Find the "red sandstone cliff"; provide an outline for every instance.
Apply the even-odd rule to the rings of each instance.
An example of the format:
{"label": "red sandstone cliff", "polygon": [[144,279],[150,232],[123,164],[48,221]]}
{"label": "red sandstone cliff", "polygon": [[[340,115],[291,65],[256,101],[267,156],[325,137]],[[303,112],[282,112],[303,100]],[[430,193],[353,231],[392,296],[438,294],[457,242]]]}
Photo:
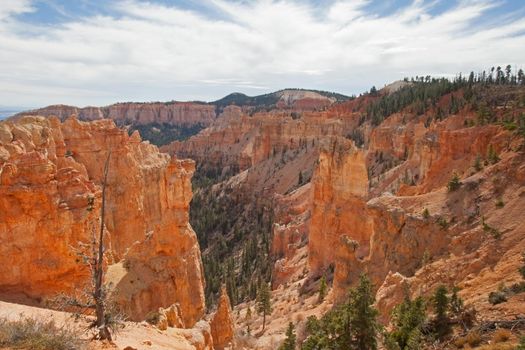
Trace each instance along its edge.
{"label": "red sandstone cliff", "polygon": [[111,149],[111,157],[108,184],[106,223],[108,238],[106,255],[109,266],[107,282],[116,287],[117,300],[133,320],[143,319],[149,311],[179,303],[184,324],[189,328],[204,315],[203,279],[200,252],[196,237],[188,221],[188,208],[192,195],[190,180],[194,170],[193,161],[172,159],[150,144],[142,143],[137,133],[129,136],[108,120],[85,123],[71,118],[62,123],[57,118],[23,117],[18,122],[0,122],[0,220],[1,256],[8,259],[0,264],[0,290],[5,298],[18,300],[23,296],[36,300],[49,298],[60,292],[70,293],[87,283],[87,272],[74,251],[80,242],[89,243],[93,232],[97,227],[102,165]]}

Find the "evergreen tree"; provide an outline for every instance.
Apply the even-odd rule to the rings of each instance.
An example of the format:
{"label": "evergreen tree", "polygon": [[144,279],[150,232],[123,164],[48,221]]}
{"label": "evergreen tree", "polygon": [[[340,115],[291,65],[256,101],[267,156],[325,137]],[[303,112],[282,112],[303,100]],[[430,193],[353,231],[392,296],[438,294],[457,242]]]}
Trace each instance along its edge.
{"label": "evergreen tree", "polygon": [[475,165],[473,165],[476,171],[480,171],[483,167],[481,160],[481,156],[478,154],[476,157],[474,164]]}
{"label": "evergreen tree", "polygon": [[421,330],[426,318],[425,310],[426,306],[422,297],[419,297],[414,300],[411,300],[407,289],[405,289],[405,294],[404,301],[395,307],[392,313],[392,317],[393,331],[385,334],[385,344],[388,350],[412,350],[419,349],[419,345],[421,342]]}
{"label": "evergreen tree", "polygon": [[270,291],[267,283],[263,283],[259,290],[258,291],[257,300],[258,312],[263,314],[263,323],[262,328],[264,331],[265,327],[266,321],[266,316],[271,314],[272,309],[271,308]]}
{"label": "evergreen tree", "polygon": [[438,338],[441,338],[448,334],[450,330],[449,324],[449,320],[447,312],[449,307],[449,299],[447,295],[447,289],[444,285],[440,285],[436,290],[433,299],[433,303],[435,315],[435,325],[436,331]]}
{"label": "evergreen tree", "polygon": [[500,159],[498,155],[493,147],[492,143],[490,146],[489,144],[489,148],[487,152],[487,159],[490,164],[493,164],[497,163]]}
{"label": "evergreen tree", "polygon": [[452,290],[452,294],[450,300],[450,310],[451,310],[453,314],[458,315],[464,310],[464,305],[463,300],[459,297],[458,292],[459,292],[459,288],[455,286]]}
{"label": "evergreen tree", "polygon": [[352,348],[362,350],[373,350],[377,349],[377,334],[380,326],[377,320],[378,311],[372,306],[375,300],[371,282],[365,274],[361,274],[358,288],[350,290],[348,309],[350,322],[349,323],[352,335]]}
{"label": "evergreen tree", "polygon": [[320,282],[319,293],[318,300],[320,304],[324,299],[326,297],[327,287],[326,278],[323,276],[322,275]]}
{"label": "evergreen tree", "polygon": [[292,322],[289,322],[289,324],[286,333],[286,338],[283,343],[279,348],[279,350],[295,350],[296,338],[295,332],[295,328]]}
{"label": "evergreen tree", "polygon": [[448,187],[448,191],[451,192],[458,190],[461,186],[462,184],[459,177],[457,173],[454,173],[452,177],[447,186]]}
{"label": "evergreen tree", "polygon": [[361,275],[359,285],[354,289],[350,290],[347,302],[336,307],[327,313],[318,321],[313,315],[307,319],[306,330],[309,335],[302,345],[302,350],[328,349],[339,350],[373,350],[377,349],[377,334],[381,327],[377,321],[378,311],[372,306],[375,300],[373,295],[372,286],[366,275]]}

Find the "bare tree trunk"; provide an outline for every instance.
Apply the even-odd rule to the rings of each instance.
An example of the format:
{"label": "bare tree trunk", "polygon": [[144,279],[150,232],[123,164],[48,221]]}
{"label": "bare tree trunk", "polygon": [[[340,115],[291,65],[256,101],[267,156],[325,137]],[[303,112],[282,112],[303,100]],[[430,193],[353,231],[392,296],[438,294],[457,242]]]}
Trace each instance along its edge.
{"label": "bare tree trunk", "polygon": [[105,317],[105,293],[103,289],[103,268],[104,248],[103,244],[104,240],[105,205],[106,193],[107,177],[109,169],[109,163],[111,155],[111,151],[110,151],[105,163],[102,186],[102,198],[100,220],[100,229],[97,254],[94,271],[95,286],[94,297],[96,312],[96,325],[99,333],[98,334],[99,339],[104,340],[111,340],[111,336]]}
{"label": "bare tree trunk", "polygon": [[265,328],[266,312],[267,311],[264,311],[263,314],[263,321],[262,330],[263,332]]}

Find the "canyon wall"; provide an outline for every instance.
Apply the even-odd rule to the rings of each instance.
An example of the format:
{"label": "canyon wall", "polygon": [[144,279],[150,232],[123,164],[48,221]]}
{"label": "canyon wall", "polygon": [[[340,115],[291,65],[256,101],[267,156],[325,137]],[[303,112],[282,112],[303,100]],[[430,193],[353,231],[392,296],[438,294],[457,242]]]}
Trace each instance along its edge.
{"label": "canyon wall", "polygon": [[245,170],[271,157],[293,150],[315,147],[320,138],[330,135],[341,135],[343,131],[341,122],[334,119],[329,120],[316,114],[309,115],[305,114],[302,118],[294,119],[289,114],[276,111],[268,113],[258,113],[252,116],[243,113],[241,108],[236,106],[228,106],[214,124],[184,142],[177,141],[162,147],[163,151],[182,157],[191,157],[201,166],[217,169],[232,168],[240,171]]}
{"label": "canyon wall", "polygon": [[111,151],[107,186],[106,225],[107,232],[106,253],[108,269],[107,283],[115,288],[117,300],[132,319],[143,319],[149,311],[179,303],[185,325],[190,328],[204,313],[203,278],[199,246],[189,222],[188,208],[192,195],[190,180],[194,170],[194,162],[187,160],[179,160],[158,152],[155,146],[141,142],[138,132],[130,136],[108,119],[87,123],[71,118],[62,123],[56,118],[24,117],[16,122],[0,123],[0,235],[2,242],[2,256],[9,260],[0,264],[0,290],[6,298],[19,298],[23,296],[35,300],[51,298],[59,292],[70,293],[81,288],[87,281],[88,274],[79,257],[75,252],[91,242],[92,236],[99,228],[100,188],[104,163]]}
{"label": "canyon wall", "polygon": [[161,124],[166,124],[178,126],[188,126],[199,125],[206,126],[211,124],[216,119],[215,106],[203,103],[181,102],[172,102],[162,103],[158,102],[146,103],[119,103],[103,107],[86,107],[82,108],[64,105],[54,105],[18,114],[14,119],[27,115],[44,116],[56,116],[63,121],[73,115],[77,116],[81,120],[89,121],[107,118],[114,120],[118,125],[125,125],[129,124],[142,125],[154,123]]}
{"label": "canyon wall", "polygon": [[[449,118],[425,127],[419,119],[408,120],[404,126],[400,126],[399,115],[392,116],[394,121],[387,120],[371,133],[367,151],[355,150],[352,145],[344,146],[344,139],[333,142],[331,147],[322,149],[312,180],[312,216],[309,228],[309,264],[311,276],[320,276],[331,263],[335,266],[332,295],[335,301],[342,301],[346,297],[348,289],[356,283],[361,273],[367,273],[378,291],[378,306],[382,314],[382,320],[386,322],[392,307],[403,297],[403,284],[407,283],[412,295],[428,295],[441,283],[462,288],[461,294],[480,311],[489,309],[487,293],[497,289],[501,279],[497,271],[507,271],[506,283],[518,282],[519,252],[525,248],[520,239],[525,233],[524,228],[509,215],[523,205],[521,189],[524,185],[521,145],[523,139],[497,125],[465,127],[466,121],[473,116],[467,113]],[[387,154],[397,161],[376,177],[371,170],[377,165],[380,151],[387,160]],[[462,184],[458,191],[448,191],[447,185],[454,172],[460,176]],[[486,159],[490,147],[502,159],[494,163]],[[509,306],[505,311],[515,315],[520,310]],[[480,158],[481,169],[474,168],[475,158]],[[493,204],[500,201],[506,205],[499,209]]]}

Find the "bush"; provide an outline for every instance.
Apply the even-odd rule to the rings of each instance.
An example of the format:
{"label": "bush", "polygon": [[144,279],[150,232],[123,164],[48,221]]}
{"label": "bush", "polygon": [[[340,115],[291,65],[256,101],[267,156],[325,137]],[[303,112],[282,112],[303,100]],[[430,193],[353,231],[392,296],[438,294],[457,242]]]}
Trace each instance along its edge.
{"label": "bush", "polygon": [[520,342],[517,347],[516,350],[525,350],[525,336],[524,336],[520,338]]}
{"label": "bush", "polygon": [[454,345],[458,348],[463,348],[467,344],[471,347],[475,347],[479,345],[481,343],[482,339],[480,333],[477,331],[470,331],[466,336],[462,337],[460,337],[454,341]]}
{"label": "bush", "polygon": [[426,208],[424,209],[422,214],[424,219],[428,219],[430,216],[430,214],[428,208]]}
{"label": "bush", "polygon": [[483,166],[481,160],[481,156],[479,155],[477,155],[476,159],[475,159],[473,167],[474,167],[476,171],[478,171],[482,170]]}
{"label": "bush", "polygon": [[494,343],[498,343],[505,342],[511,338],[512,334],[509,330],[500,328],[495,331],[492,336],[492,342]]}
{"label": "bush", "polygon": [[447,186],[449,192],[452,192],[458,190],[461,186],[462,184],[459,177],[457,173],[454,173],[452,177]]}
{"label": "bush", "polygon": [[489,301],[492,305],[496,305],[507,301],[507,297],[505,292],[501,291],[494,291],[496,292],[491,292],[488,299]]}
{"label": "bush", "polygon": [[492,145],[490,145],[488,150],[487,153],[487,161],[491,164],[496,164],[500,159],[497,153],[494,149]]}
{"label": "bush", "polygon": [[446,218],[440,217],[439,216],[436,220],[436,221],[440,226],[443,230],[447,229],[449,224]]}
{"label": "bush", "polygon": [[86,345],[84,341],[80,340],[80,334],[74,330],[64,326],[59,326],[52,320],[38,320],[27,317],[22,317],[18,320],[12,321],[5,319],[0,319],[0,348],[7,347],[20,349],[43,350],[76,350],[85,349]]}
{"label": "bush", "polygon": [[488,224],[483,220],[483,229],[484,231],[489,233],[496,239],[502,238],[501,237],[501,232],[497,229],[493,227]]}

